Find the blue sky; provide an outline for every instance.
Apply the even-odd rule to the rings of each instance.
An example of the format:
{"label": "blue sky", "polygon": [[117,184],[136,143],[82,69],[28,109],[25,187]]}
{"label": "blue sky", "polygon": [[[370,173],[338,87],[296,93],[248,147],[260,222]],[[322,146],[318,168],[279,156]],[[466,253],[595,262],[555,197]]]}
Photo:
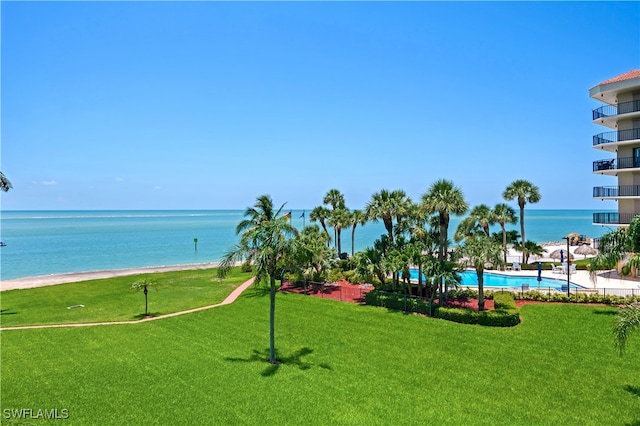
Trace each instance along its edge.
{"label": "blue sky", "polygon": [[592,149],[592,135],[606,130],[591,123],[591,110],[600,105],[588,96],[589,87],[640,66],[640,4],[636,2],[533,3],[343,2],[224,3],[220,2],[2,2],[1,167],[15,188],[2,196],[2,209],[218,209],[247,207],[263,192],[294,209],[315,207],[330,188],[342,190],[349,208],[361,208],[380,189],[404,189],[416,202],[435,180],[446,177],[462,188],[469,205],[500,203],[503,189],[514,179],[527,179],[538,185],[543,199],[534,208],[616,209],[616,203],[591,199],[592,186],[615,185],[615,178],[591,175],[591,162],[611,155]]}

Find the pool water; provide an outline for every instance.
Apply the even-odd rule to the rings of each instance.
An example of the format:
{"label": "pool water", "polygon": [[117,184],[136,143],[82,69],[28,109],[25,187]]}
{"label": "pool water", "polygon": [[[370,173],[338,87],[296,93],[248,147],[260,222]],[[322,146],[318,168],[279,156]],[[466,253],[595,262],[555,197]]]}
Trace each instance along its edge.
{"label": "pool water", "polygon": [[[560,290],[564,284],[566,290],[566,280],[545,278],[543,276],[540,282],[537,281],[537,275],[527,276],[516,276],[500,275],[492,273],[484,272],[484,287],[515,287],[519,288],[524,284],[528,284],[531,289],[538,288],[554,288]],[[464,271],[460,273],[462,278],[462,282],[461,286],[478,286],[478,281],[475,271]],[[417,280],[418,276],[418,269],[411,269],[411,280]],[[583,287],[571,282],[570,284],[572,288],[581,288]]]}

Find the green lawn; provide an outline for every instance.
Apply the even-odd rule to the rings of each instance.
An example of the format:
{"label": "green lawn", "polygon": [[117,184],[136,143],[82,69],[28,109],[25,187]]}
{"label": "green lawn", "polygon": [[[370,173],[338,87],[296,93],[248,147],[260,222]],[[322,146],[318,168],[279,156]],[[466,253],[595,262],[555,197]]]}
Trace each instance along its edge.
{"label": "green lawn", "polygon": [[[95,280],[29,289],[4,291],[0,293],[0,324],[4,327],[23,325],[32,325],[108,321],[136,320],[144,316],[145,300],[143,292],[130,290],[131,284],[142,277],[158,282],[157,287],[150,288],[148,293],[149,313],[153,316],[219,303],[237,287],[251,277],[251,273],[242,273],[239,268],[233,268],[229,276],[223,280],[217,279],[216,269],[210,269],[159,273]],[[67,309],[75,305],[85,305],[81,308]]]}
{"label": "green lawn", "polygon": [[269,296],[251,288],[232,305],[142,324],[76,328],[2,331],[1,408],[68,409],[70,424],[293,424],[452,424],[523,425],[548,424],[639,425],[640,421],[640,336],[632,339],[624,358],[615,355],[611,334],[616,308],[567,305],[527,305],[522,308],[523,323],[510,329],[472,326],[294,294],[277,294],[276,345],[283,364],[274,366],[267,364]]}

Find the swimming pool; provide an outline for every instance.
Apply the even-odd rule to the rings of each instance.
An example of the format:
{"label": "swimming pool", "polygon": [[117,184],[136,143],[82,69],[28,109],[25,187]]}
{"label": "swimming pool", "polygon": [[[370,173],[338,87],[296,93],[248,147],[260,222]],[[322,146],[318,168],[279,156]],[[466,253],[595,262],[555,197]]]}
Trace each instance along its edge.
{"label": "swimming pool", "polygon": [[[540,282],[537,281],[537,275],[527,276],[500,275],[484,271],[484,287],[508,287],[521,288],[522,285],[528,284],[531,289],[538,287],[547,289],[552,288],[560,290],[564,286],[566,287],[566,280],[545,278],[543,276]],[[477,286],[478,282],[476,272],[467,270],[460,273],[462,277],[462,286]],[[417,280],[419,272],[415,269],[411,269],[411,280]],[[571,288],[584,288],[574,283],[570,283]]]}

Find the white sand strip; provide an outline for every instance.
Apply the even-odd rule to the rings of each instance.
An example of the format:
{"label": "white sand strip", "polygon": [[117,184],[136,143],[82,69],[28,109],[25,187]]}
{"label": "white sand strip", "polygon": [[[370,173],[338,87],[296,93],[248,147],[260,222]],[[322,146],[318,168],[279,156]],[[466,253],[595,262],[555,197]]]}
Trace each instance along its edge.
{"label": "white sand strip", "polygon": [[219,266],[219,262],[211,262],[207,263],[179,265],[148,267],[97,271],[79,272],[22,278],[0,281],[0,291],[31,288],[52,285],[98,279],[127,276],[140,274],[175,271],[188,270],[209,269]]}

